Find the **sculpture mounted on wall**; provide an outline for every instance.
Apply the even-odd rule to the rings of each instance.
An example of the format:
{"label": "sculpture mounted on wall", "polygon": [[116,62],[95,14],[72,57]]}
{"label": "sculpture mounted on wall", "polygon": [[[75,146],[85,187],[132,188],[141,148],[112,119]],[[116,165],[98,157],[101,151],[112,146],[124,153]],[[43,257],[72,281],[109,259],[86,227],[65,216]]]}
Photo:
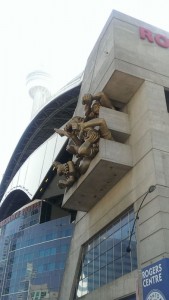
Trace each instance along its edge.
{"label": "sculpture mounted on wall", "polygon": [[82,104],[85,106],[84,109],[86,120],[90,120],[91,119],[96,118],[99,116],[99,112],[100,106],[112,109],[115,109],[110,100],[106,94],[102,92],[100,92],[94,95],[89,94],[85,94],[82,99]]}
{"label": "sculpture mounted on wall", "polygon": [[76,171],[75,166],[73,162],[74,161],[68,161],[67,163],[63,164],[59,163],[61,162],[54,161],[53,165],[56,169],[57,170],[57,174],[60,176],[64,175],[65,179],[61,180],[60,179],[58,185],[60,188],[64,188],[69,187],[75,182],[78,177],[76,179]]}
{"label": "sculpture mounted on wall", "polygon": [[86,94],[83,96],[82,103],[85,107],[84,111],[85,117],[76,116],[70,119],[65,126],[64,129],[53,129],[61,136],[65,136],[69,138],[68,146],[67,146],[66,150],[70,153],[74,155],[73,160],[68,162],[65,164],[61,164],[55,161],[53,164],[55,167],[59,175],[64,175],[66,180],[60,180],[58,184],[60,188],[70,187],[80,176],[86,172],[89,166],[91,161],[96,155],[99,151],[99,142],[100,138],[108,139],[109,140],[113,140],[111,132],[108,128],[106,122],[103,118],[99,118],[99,110],[101,105],[108,108],[115,109],[111,103],[110,99],[102,92],[93,96],[90,94]]}

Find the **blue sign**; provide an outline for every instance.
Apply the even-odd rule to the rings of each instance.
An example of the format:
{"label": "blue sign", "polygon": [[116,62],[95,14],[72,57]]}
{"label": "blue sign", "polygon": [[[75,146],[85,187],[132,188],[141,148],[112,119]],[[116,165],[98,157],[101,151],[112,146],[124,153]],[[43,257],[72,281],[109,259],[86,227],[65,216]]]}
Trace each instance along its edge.
{"label": "blue sign", "polygon": [[142,269],[142,279],[143,295],[143,299],[146,300],[169,300],[169,258],[164,258],[166,259],[162,259],[159,261]]}

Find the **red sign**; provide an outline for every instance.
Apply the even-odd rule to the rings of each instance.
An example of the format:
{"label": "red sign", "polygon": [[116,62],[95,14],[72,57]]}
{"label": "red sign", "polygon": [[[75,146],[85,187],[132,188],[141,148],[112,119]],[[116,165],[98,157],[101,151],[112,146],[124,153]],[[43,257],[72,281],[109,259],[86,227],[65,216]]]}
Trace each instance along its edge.
{"label": "red sign", "polygon": [[0,222],[0,228],[4,225],[5,225],[13,220],[14,220],[22,215],[26,214],[26,212],[31,211],[36,208],[40,207],[42,202],[40,201],[36,202],[36,203],[25,208],[24,209],[17,212],[13,214],[9,217]]}
{"label": "red sign", "polygon": [[140,38],[144,40],[146,39],[147,41],[151,43],[155,43],[159,46],[165,48],[169,48],[169,38],[166,37],[166,36],[159,34],[154,34],[149,30],[145,28],[141,27],[139,29],[140,34]]}

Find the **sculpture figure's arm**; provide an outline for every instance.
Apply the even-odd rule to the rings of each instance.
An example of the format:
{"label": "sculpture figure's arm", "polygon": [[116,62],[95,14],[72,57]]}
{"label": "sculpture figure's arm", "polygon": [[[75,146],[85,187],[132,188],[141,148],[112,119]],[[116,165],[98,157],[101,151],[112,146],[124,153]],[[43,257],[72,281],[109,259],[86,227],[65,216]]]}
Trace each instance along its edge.
{"label": "sculpture figure's arm", "polygon": [[108,96],[103,92],[100,92],[92,96],[93,100],[99,100],[101,106],[108,108],[115,109],[110,100]]}
{"label": "sculpture figure's arm", "polygon": [[80,146],[82,143],[75,133],[73,131],[70,133],[65,130],[54,128],[55,132],[59,134],[61,137],[65,136],[71,139],[75,144],[75,145]]}
{"label": "sculpture figure's arm", "polygon": [[70,137],[70,134],[66,131],[62,129],[60,129],[54,128],[55,132],[59,134],[61,137],[65,136]]}
{"label": "sculpture figure's arm", "polygon": [[100,137],[107,139],[112,139],[112,136],[110,130],[108,128],[106,121],[102,118],[97,118],[93,119],[89,121],[82,123],[79,124],[81,132],[82,135],[82,133],[86,128],[99,126],[100,132]]}

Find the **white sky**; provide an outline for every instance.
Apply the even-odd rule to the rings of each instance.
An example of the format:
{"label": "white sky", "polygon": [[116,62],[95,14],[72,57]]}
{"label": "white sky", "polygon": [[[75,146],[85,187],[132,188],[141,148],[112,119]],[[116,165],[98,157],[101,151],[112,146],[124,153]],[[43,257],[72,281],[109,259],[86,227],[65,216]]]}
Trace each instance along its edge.
{"label": "white sky", "polygon": [[163,0],[94,0],[0,0],[0,29],[1,31],[0,48],[0,137],[1,144],[0,151],[0,181],[18,141],[30,120],[32,101],[28,95],[26,87],[26,77],[29,72],[39,69],[49,72],[53,76],[54,82],[54,93],[81,72],[83,71],[88,57],[98,37],[112,10],[115,9],[119,11],[168,31],[169,31],[169,1]]}

